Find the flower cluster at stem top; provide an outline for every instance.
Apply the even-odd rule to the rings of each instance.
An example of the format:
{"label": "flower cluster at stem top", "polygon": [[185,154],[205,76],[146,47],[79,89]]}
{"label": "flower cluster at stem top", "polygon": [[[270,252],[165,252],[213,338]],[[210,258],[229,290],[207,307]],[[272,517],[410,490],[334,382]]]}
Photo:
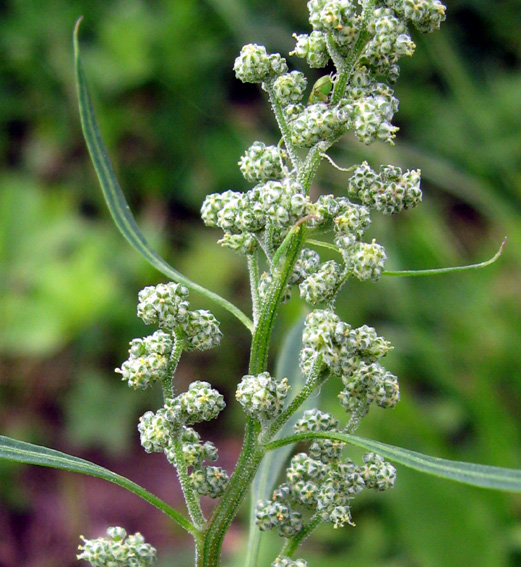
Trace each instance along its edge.
{"label": "flower cluster at stem top", "polygon": [[[310,181],[302,172],[308,161],[299,157],[298,149],[325,151],[342,136],[352,131],[366,145],[378,140],[392,143],[397,130],[391,121],[399,106],[391,86],[399,75],[398,61],[401,56],[413,54],[415,46],[407,30],[408,21],[422,31],[435,31],[444,18],[444,6],[437,0],[393,0],[366,2],[350,0],[309,0],[308,5],[313,32],[296,36],[294,55],[306,59],[311,67],[324,67],[331,59],[338,70],[331,78],[330,92],[326,95],[314,89],[307,105],[303,102],[307,87],[307,79],[301,71],[289,71],[287,62],[278,54],[269,54],[264,46],[255,44],[245,45],[234,65],[236,76],[243,82],[259,83],[268,94],[283,134],[283,146],[267,145],[260,141],[254,142],[239,161],[242,174],[254,186],[246,192],[232,190],[208,195],[202,206],[202,218],[208,226],[220,228],[225,232],[220,244],[250,256],[261,247],[270,261],[291,227],[302,218],[311,233],[333,232],[334,242],[341,255],[341,262],[314,262],[290,282],[300,284],[300,295],[309,303],[331,302],[348,277],[376,281],[381,275],[386,257],[383,247],[375,242],[363,242],[362,237],[369,224],[372,209],[389,215],[414,207],[421,201],[420,170],[402,171],[398,166],[381,166],[378,173],[365,162],[354,168],[344,196],[324,195],[314,202],[309,197]],[[271,283],[272,274],[265,272],[261,282],[261,294]]]}
{"label": "flower cluster at stem top", "polygon": [[[292,457],[283,479],[269,498],[258,501],[255,520],[261,530],[275,529],[288,543],[271,567],[307,567],[307,562],[283,551],[299,544],[323,521],[337,527],[352,525],[351,502],[364,489],[383,491],[393,487],[397,471],[376,453],[365,453],[360,465],[343,456],[344,445],[340,433],[352,433],[373,404],[385,409],[395,407],[401,397],[397,378],[383,367],[380,360],[391,350],[391,344],[366,324],[354,329],[334,312],[335,299],[348,278],[375,282],[381,277],[386,259],[384,247],[366,235],[374,212],[389,215],[416,207],[422,199],[420,172],[383,164],[375,169],[366,161],[346,169],[350,173],[341,195],[325,194],[312,199],[311,186],[322,158],[329,158],[327,152],[341,137],[350,134],[366,145],[377,141],[392,144],[399,129],[392,123],[399,104],[392,87],[399,77],[399,58],[412,55],[416,47],[409,33],[409,23],[422,32],[436,31],[445,17],[445,8],[439,0],[308,0],[311,33],[295,35],[294,54],[316,69],[332,64],[336,71],[323,76],[309,90],[307,77],[299,70],[291,70],[282,56],[254,43],[244,46],[234,64],[235,75],[245,83],[259,83],[268,96],[283,138],[276,146],[255,140],[240,159],[239,168],[250,187],[247,191],[229,190],[207,196],[200,211],[205,224],[225,232],[219,243],[248,257],[252,287],[254,335],[262,315],[273,321],[278,306],[269,303],[288,300],[293,286],[298,286],[301,298],[313,307],[305,322],[298,364],[306,379],[306,397],[331,377],[340,384],[339,402],[348,415],[347,424],[316,408],[297,414],[303,400],[297,396],[287,404],[290,389],[287,378],[277,380],[267,371],[250,372],[238,383],[236,398],[251,422],[256,423],[259,445],[269,443],[295,413],[294,432],[311,441],[308,448]],[[176,394],[172,380],[182,351],[210,349],[221,342],[218,320],[207,310],[189,310],[188,289],[177,282],[146,287],[139,294],[138,317],[159,328],[151,335],[131,341],[128,358],[117,371],[132,389],[141,390],[158,381],[163,388],[164,405],[156,411],[147,411],[139,420],[140,441],[146,452],[162,452],[177,470],[192,520],[202,525],[197,509],[199,496],[221,497],[231,483],[223,468],[205,464],[218,460],[215,444],[203,440],[192,426],[216,418],[225,406],[223,396],[207,382],[195,380],[185,392]],[[138,533],[129,537],[122,528],[109,528],[107,538],[84,540],[79,557],[95,566],[148,567],[154,564],[155,552]],[[318,243],[337,252],[336,258],[323,260],[313,247],[323,235],[331,241]],[[297,229],[302,238],[295,249],[287,244]],[[267,269],[260,275],[259,252],[264,253]]]}

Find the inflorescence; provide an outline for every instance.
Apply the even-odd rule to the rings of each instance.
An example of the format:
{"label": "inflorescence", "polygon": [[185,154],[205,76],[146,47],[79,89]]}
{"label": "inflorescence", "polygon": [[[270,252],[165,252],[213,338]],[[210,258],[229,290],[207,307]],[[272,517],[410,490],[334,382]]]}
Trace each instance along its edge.
{"label": "inflorescence", "polygon": [[[420,172],[383,164],[375,170],[366,162],[352,166],[342,195],[310,196],[311,185],[319,164],[329,150],[341,137],[350,134],[366,145],[378,141],[392,144],[398,129],[392,122],[399,105],[392,88],[399,76],[399,59],[414,53],[415,45],[408,31],[409,23],[422,32],[436,31],[445,17],[445,8],[439,0],[308,0],[311,33],[295,35],[296,45],[291,55],[304,59],[311,68],[323,68],[332,62],[336,72],[321,77],[310,89],[304,73],[292,69],[279,53],[270,54],[264,46],[251,43],[243,47],[234,64],[235,75],[245,83],[258,83],[268,96],[283,137],[278,146],[255,141],[239,160],[240,171],[251,187],[248,191],[229,190],[207,196],[200,211],[205,224],[225,232],[219,243],[248,257],[252,287],[255,326],[261,304],[273,297],[272,289],[282,281],[281,301],[289,300],[293,286],[313,309],[305,320],[299,361],[309,394],[331,376],[339,382],[339,403],[349,416],[344,426],[335,417],[316,408],[297,415],[294,432],[312,440],[308,448],[292,457],[282,483],[273,490],[271,498],[258,501],[255,520],[261,530],[275,529],[285,541],[301,543],[321,521],[337,526],[352,525],[351,502],[363,489],[382,491],[393,488],[396,469],[376,453],[366,453],[360,465],[343,456],[345,446],[338,435],[353,432],[372,405],[394,409],[400,397],[398,379],[379,362],[393,347],[370,326],[352,327],[334,312],[334,303],[340,289],[350,278],[375,282],[382,276],[386,255],[384,248],[374,240],[363,241],[373,213],[394,214],[415,207],[421,201]],[[218,320],[207,310],[190,311],[187,288],[177,282],[144,288],[139,294],[138,314],[146,324],[158,325],[154,334],[130,342],[129,357],[117,371],[132,389],[141,390],[158,381],[163,387],[164,405],[155,412],[147,411],[137,425],[145,452],[162,452],[178,470],[184,490],[218,499],[231,482],[224,469],[204,463],[217,461],[217,449],[210,441],[204,442],[192,426],[216,418],[225,406],[224,397],[207,382],[195,380],[186,392],[175,395],[173,376],[183,351],[210,349],[221,342]],[[257,424],[261,442],[269,443],[300,405],[287,405],[290,388],[287,378],[278,380],[265,371],[245,375],[238,385],[235,396],[250,421]],[[137,534],[127,537],[123,528],[109,528],[107,538],[84,540],[79,557],[97,565],[153,566],[155,551]],[[305,236],[281,281],[279,256],[284,254],[284,244],[297,228]],[[323,261],[314,249],[316,236],[331,238],[325,246],[336,251],[337,257]],[[308,563],[283,552],[271,567],[306,567]],[[259,252],[265,255],[266,271],[258,276]]]}

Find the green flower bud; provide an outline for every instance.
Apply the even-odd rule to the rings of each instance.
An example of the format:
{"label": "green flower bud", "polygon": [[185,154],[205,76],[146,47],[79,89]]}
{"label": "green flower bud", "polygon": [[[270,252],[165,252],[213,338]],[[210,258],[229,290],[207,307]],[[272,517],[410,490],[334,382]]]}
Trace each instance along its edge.
{"label": "green flower bud", "polygon": [[[247,181],[252,182],[265,181],[271,179],[281,179],[284,175],[284,171],[286,159],[286,152],[277,146],[266,146],[263,142],[255,141],[241,158],[239,162],[239,166],[242,174]],[[287,75],[283,75],[275,81],[274,89],[279,80]]]}
{"label": "green flower bud", "polygon": [[126,532],[123,528],[115,527],[111,527],[107,529],[108,538],[100,538],[89,540],[81,536],[83,544],[78,547],[81,553],[77,555],[77,559],[82,559],[91,563],[92,567],[153,567],[156,562],[156,550],[150,545],[146,543],[142,535],[139,533],[127,536]]}
{"label": "green flower bud", "polygon": [[344,279],[344,271],[342,267],[332,259],[322,264],[317,271],[306,278],[299,286],[300,294],[301,298],[313,305],[324,302],[331,302],[335,297]]}
{"label": "green flower bud", "polygon": [[160,409],[155,415],[152,411],[148,411],[139,419],[138,430],[140,432],[141,444],[147,453],[156,452],[162,452],[172,440],[173,433],[170,424],[165,415],[165,411]]}
{"label": "green flower bud", "polygon": [[330,107],[327,103],[319,102],[308,106],[290,122],[291,134],[292,142],[299,147],[311,147],[321,141],[333,141],[345,133],[349,127],[350,119],[349,113],[342,107]]}
{"label": "green flower bud", "polygon": [[185,333],[185,350],[191,350],[195,349],[200,350],[207,350],[219,345],[222,337],[222,334],[219,328],[219,324],[215,317],[207,310],[197,310],[189,312],[187,317],[183,324],[183,329]]}
{"label": "green flower bud", "polygon": [[279,502],[273,502],[266,500],[259,500],[256,506],[255,513],[255,521],[261,531],[265,531],[286,524],[290,518],[290,508],[287,506]]}
{"label": "green flower bud", "polygon": [[272,77],[279,75],[287,71],[287,65],[284,59],[278,54],[268,55],[265,47],[255,44],[247,44],[242,48],[239,56],[236,60],[233,68],[237,78],[243,82],[252,83],[260,83],[267,80]]}
{"label": "green flower bud", "polygon": [[137,311],[138,316],[147,324],[158,324],[160,328],[167,329],[173,329],[187,318],[189,302],[185,300],[188,295],[188,289],[184,286],[177,283],[171,282],[167,284],[160,284],[156,286],[149,286],[140,291],[138,295],[139,301]]}
{"label": "green flower bud", "polygon": [[190,384],[188,391],[179,395],[174,399],[170,399],[166,400],[164,405],[166,418],[175,425],[178,424],[189,425],[205,421],[209,421],[216,418],[226,405],[223,397],[217,390],[213,389],[208,382],[197,381]]}
{"label": "green flower bud", "polygon": [[380,455],[371,452],[365,454],[363,457],[364,465],[361,470],[361,473],[367,487],[380,491],[384,491],[393,488],[396,478],[396,470],[394,466],[384,460]]}
{"label": "green flower bud", "polygon": [[276,417],[281,413],[286,398],[290,388],[286,378],[279,382],[270,376],[267,371],[255,376],[251,375],[244,376],[237,388],[236,397],[246,413],[262,422],[268,421]]}
{"label": "green flower bud", "polygon": [[326,38],[324,32],[314,31],[310,34],[294,34],[293,36],[296,40],[296,45],[294,50],[290,54],[301,58],[305,58],[308,64],[312,68],[323,68],[328,64],[330,57],[327,49]]}
{"label": "green flower bud", "polygon": [[212,498],[217,498],[221,496],[229,483],[229,478],[226,472],[220,467],[208,466],[193,471],[190,476],[190,480],[194,489],[195,489],[198,494],[208,496]]}
{"label": "green flower bud", "polygon": [[384,248],[373,240],[372,243],[356,242],[352,244],[342,251],[344,256],[344,260],[347,268],[351,275],[362,281],[369,280],[374,282],[378,280],[381,276],[386,258]]}
{"label": "green flower bud", "polygon": [[312,409],[304,412],[303,417],[297,421],[294,427],[296,433],[303,433],[317,431],[335,431],[338,427],[338,422],[334,417],[327,413],[316,409]]}
{"label": "green flower bud", "polygon": [[296,71],[292,71],[292,72],[281,75],[274,81],[272,86],[274,95],[277,101],[283,106],[299,103],[302,99],[307,86],[307,80],[303,73]]}

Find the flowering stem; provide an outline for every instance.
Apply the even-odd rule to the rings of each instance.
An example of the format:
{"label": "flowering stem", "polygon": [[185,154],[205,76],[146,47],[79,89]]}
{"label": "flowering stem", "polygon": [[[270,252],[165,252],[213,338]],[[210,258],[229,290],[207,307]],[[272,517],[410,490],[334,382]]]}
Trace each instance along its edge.
{"label": "flowering stem", "polygon": [[281,551],[281,555],[291,557],[304,540],[308,538],[311,534],[323,521],[322,517],[316,512],[309,521],[300,532],[291,538],[286,540]]}
{"label": "flowering stem", "polygon": [[205,519],[201,511],[199,498],[192,486],[189,478],[187,474],[187,468],[183,452],[183,444],[180,437],[173,442],[175,457],[176,468],[179,480],[190,517],[196,528],[201,531],[205,524]]}
{"label": "flowering stem", "polygon": [[[350,52],[348,57],[344,61],[341,69],[338,69],[339,73],[337,80],[335,82],[333,92],[331,99],[331,104],[338,104],[344,96],[347,85],[352,72],[362,52],[370,37],[367,27],[373,12],[376,4],[376,0],[368,0],[364,7],[362,17],[362,24],[355,44]],[[329,41],[328,48],[333,50],[334,46]],[[336,59],[330,51],[333,61]]]}
{"label": "flowering stem", "polygon": [[255,326],[252,341],[249,369],[249,374],[258,374],[266,370],[270,339],[278,307],[280,303],[289,278],[303,243],[303,227],[298,225],[287,242],[287,250],[280,259],[276,254],[277,260],[274,264],[274,280],[269,287],[263,300],[263,304],[259,313],[259,318]]}
{"label": "flowering stem", "polygon": [[281,106],[273,92],[272,84],[270,82],[266,82],[264,86],[269,96],[269,100],[275,117],[284,141],[284,143],[293,167],[298,170],[300,167],[301,161],[293,144],[291,141],[291,132],[287,122],[286,117]]}
{"label": "flowering stem", "polygon": [[260,430],[260,425],[256,420],[249,418],[246,424],[243,446],[234,472],[230,479],[230,483],[217,504],[208,523],[208,527],[205,533],[203,550],[195,567],[218,567],[220,563],[220,556],[223,539],[241,504],[249,488],[265,452],[258,444],[258,437]]}

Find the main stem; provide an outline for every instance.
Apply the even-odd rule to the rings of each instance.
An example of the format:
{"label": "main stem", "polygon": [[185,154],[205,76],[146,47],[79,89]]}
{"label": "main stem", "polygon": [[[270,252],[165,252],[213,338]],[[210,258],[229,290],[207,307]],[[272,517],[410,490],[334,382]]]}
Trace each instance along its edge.
{"label": "main stem", "polygon": [[[263,445],[258,441],[261,430],[259,422],[253,418],[248,418],[246,425],[243,446],[236,466],[229,484],[210,517],[204,535],[204,542],[196,542],[197,552],[196,567],[219,567],[220,558],[223,539],[250,487],[265,452]],[[264,298],[253,334],[249,368],[249,373],[255,375],[265,371],[267,367],[269,345],[277,310],[291,273],[302,247],[304,227],[298,226],[289,241],[284,255],[274,268],[274,279]]]}

